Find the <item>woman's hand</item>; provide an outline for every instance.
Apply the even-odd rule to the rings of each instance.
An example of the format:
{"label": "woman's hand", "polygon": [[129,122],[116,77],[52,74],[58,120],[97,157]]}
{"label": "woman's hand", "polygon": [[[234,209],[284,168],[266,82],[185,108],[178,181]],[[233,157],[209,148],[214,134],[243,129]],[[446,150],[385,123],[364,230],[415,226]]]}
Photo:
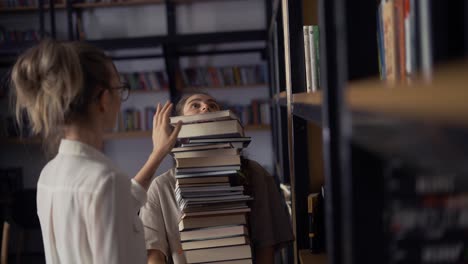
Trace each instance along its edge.
{"label": "woman's hand", "polygon": [[173,129],[171,126],[169,117],[172,107],[172,103],[166,102],[162,109],[159,103],[153,119],[152,142],[153,140],[153,150],[148,160],[134,178],[145,190],[148,190],[153,176],[165,156],[171,151],[174,146],[182,124],[179,122]]}
{"label": "woman's hand", "polygon": [[182,123],[180,121],[174,128],[170,124],[170,116],[173,104],[167,101],[162,108],[160,104],[157,105],[156,113],[153,118],[153,128],[152,133],[153,149],[153,153],[159,156],[166,156],[171,151],[175,144],[177,139],[178,134],[181,128]]}

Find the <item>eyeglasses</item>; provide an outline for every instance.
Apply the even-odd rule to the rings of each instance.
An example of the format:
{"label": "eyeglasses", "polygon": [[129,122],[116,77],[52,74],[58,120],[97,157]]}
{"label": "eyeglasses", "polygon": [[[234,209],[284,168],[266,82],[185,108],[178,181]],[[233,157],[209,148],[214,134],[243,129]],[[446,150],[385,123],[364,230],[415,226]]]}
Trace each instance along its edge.
{"label": "eyeglasses", "polygon": [[130,87],[129,83],[125,82],[123,82],[120,86],[111,88],[113,89],[117,89],[119,91],[121,100],[122,102],[127,100],[129,98],[130,92]]}
{"label": "eyeglasses", "polygon": [[122,102],[127,100],[129,98],[130,92],[130,84],[126,82],[122,82],[121,85],[120,85],[116,87],[109,87],[100,91],[96,97],[96,98],[100,98],[101,97],[103,92],[107,89],[112,89],[117,90],[119,91],[119,95]]}

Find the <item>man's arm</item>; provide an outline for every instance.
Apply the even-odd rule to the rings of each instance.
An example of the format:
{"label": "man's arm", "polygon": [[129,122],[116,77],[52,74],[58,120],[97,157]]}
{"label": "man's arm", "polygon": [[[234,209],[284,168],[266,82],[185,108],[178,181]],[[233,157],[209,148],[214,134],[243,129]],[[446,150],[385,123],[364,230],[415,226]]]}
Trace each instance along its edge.
{"label": "man's arm", "polygon": [[148,264],[166,264],[166,260],[165,256],[160,250],[152,249],[151,250],[147,250]]}
{"label": "man's arm", "polygon": [[272,246],[268,246],[270,247],[257,248],[256,251],[255,257],[256,261],[257,264],[269,264],[274,263],[274,247]]}

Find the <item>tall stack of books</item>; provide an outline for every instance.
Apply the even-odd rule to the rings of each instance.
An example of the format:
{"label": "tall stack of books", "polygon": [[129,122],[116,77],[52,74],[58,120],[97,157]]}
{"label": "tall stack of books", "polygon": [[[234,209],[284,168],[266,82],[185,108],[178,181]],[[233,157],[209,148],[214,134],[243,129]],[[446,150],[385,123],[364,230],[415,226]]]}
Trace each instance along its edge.
{"label": "tall stack of books", "polygon": [[250,210],[246,202],[252,198],[244,193],[244,188],[240,183],[238,172],[241,166],[240,151],[250,143],[250,138],[244,136],[243,128],[238,119],[230,110],[188,116],[179,116],[170,118],[173,125],[180,120],[184,123],[179,134],[180,147],[174,148],[172,153],[176,161],[176,197],[182,213],[182,218],[179,224],[179,228],[182,245],[188,263],[252,263],[252,256],[247,225],[247,214]]}

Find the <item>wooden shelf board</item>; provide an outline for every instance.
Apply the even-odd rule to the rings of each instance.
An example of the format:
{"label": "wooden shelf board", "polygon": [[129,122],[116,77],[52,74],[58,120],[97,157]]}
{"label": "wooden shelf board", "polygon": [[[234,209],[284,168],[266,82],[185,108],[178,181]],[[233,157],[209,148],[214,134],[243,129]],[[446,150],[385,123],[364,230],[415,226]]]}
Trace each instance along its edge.
{"label": "wooden shelf board", "polygon": [[[466,100],[468,97],[468,62],[459,62],[437,68],[433,76],[433,80],[429,82],[418,77],[409,84],[397,83],[392,84],[374,79],[350,82],[345,91],[345,99],[348,106],[354,113],[383,114],[397,118],[427,122],[434,122],[444,124],[468,126],[468,103]],[[293,95],[293,112],[304,112],[299,108],[310,108],[315,105],[315,110],[320,110],[322,102],[321,91],[313,93],[302,93]]]}
{"label": "wooden shelf board", "polygon": [[111,7],[128,6],[145,5],[162,4],[165,2],[162,0],[126,0],[128,1],[109,2],[105,2],[85,3],[81,3],[73,4],[74,9],[75,8],[79,8],[84,9],[90,8]]}
{"label": "wooden shelf board", "polygon": [[[100,8],[111,7],[129,6],[146,5],[153,5],[164,4],[164,0],[124,0],[126,1],[108,2],[82,3],[73,4],[73,8],[84,9]],[[20,6],[18,7],[0,7],[0,13],[17,12],[31,12],[39,10],[37,6]],[[176,4],[189,4],[196,3],[207,2],[220,1],[218,0],[173,0],[172,2]],[[56,4],[54,7],[57,9],[64,9],[66,8],[65,4]],[[44,7],[46,11],[50,8],[48,5]]]}
{"label": "wooden shelf board", "polygon": [[322,103],[322,95],[321,91],[316,91],[318,92],[308,93],[299,93],[293,94],[293,104],[304,104],[320,106]]}
{"label": "wooden shelf board", "polygon": [[257,89],[258,88],[264,88],[268,85],[265,83],[263,84],[256,84],[240,85],[222,86],[219,87],[207,86],[198,87],[194,86],[185,87],[181,90],[198,90],[211,89],[215,90],[222,89],[236,89],[253,88]]}
{"label": "wooden shelf board", "polygon": [[12,144],[17,145],[21,144],[32,145],[41,144],[42,140],[38,137],[33,137],[29,138],[1,138],[0,141],[0,145],[5,145]]}
{"label": "wooden shelf board", "polygon": [[[147,138],[151,137],[151,131],[124,131],[118,132],[108,133],[104,135],[104,140],[126,139],[139,138]],[[0,145],[5,144],[39,144],[42,142],[40,138],[36,137],[32,138],[0,138]],[[272,129],[270,125],[261,124],[259,125],[246,125],[245,128],[246,131],[264,131]]]}
{"label": "wooden shelf board", "polygon": [[151,137],[151,131],[121,131],[123,132],[119,132],[107,133],[104,137],[105,140],[116,139],[121,139],[140,138]]}
{"label": "wooden shelf board", "polygon": [[311,251],[307,249],[303,249],[305,250],[299,250],[299,254],[300,262],[302,264],[326,264],[327,262],[327,255],[325,254],[315,254],[311,253]]}
{"label": "wooden shelf board", "polygon": [[282,91],[282,92],[275,94],[274,97],[275,100],[286,99],[287,97],[287,93],[286,91]]}
{"label": "wooden shelf board", "polygon": [[[418,80],[409,85],[405,84],[387,84],[380,81],[361,81],[351,83],[347,89],[346,98],[348,105],[353,111],[388,114],[400,118],[411,119],[464,126],[468,125],[468,104],[466,100],[468,97],[468,74],[460,72],[458,69],[453,71],[442,70],[439,74],[434,74],[435,78],[430,83]],[[468,70],[466,66],[463,69]]]}
{"label": "wooden shelf board", "polygon": [[[19,6],[17,7],[0,7],[0,13],[11,13],[26,12],[30,12],[39,11],[39,8],[36,6]],[[55,4],[54,7],[56,9],[65,9],[65,4]],[[47,11],[49,9],[49,5],[45,5],[43,9]]]}
{"label": "wooden shelf board", "polygon": [[158,90],[149,90],[137,89],[133,89],[135,90],[130,90],[130,95],[133,94],[139,94],[156,93],[167,92],[169,91],[164,89]]}
{"label": "wooden shelf board", "polygon": [[211,2],[219,2],[219,0],[172,0],[173,3],[178,4],[190,4],[194,3]]}

